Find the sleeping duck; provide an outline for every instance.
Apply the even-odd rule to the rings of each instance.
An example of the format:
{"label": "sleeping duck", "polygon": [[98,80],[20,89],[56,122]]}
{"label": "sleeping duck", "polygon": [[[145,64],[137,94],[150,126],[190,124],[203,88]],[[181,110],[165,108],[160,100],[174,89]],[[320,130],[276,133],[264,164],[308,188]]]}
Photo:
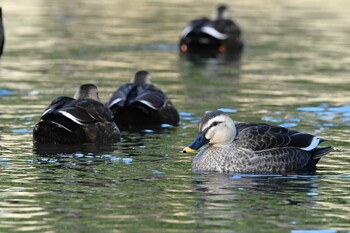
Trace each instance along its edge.
{"label": "sleeping duck", "polygon": [[0,56],[2,55],[5,41],[4,29],[3,24],[2,12],[2,8],[0,6]]}
{"label": "sleeping duck", "polygon": [[143,126],[167,124],[176,125],[179,123],[179,114],[177,110],[164,92],[152,84],[150,72],[145,71],[137,71],[129,84],[127,83],[123,85],[113,93],[106,105],[111,109],[116,123],[119,127],[124,126]]}
{"label": "sleeping duck", "polygon": [[197,137],[183,152],[192,152],[207,144],[204,148],[201,149],[194,159],[192,165],[193,171],[214,171],[228,173],[251,173],[255,174],[270,173],[281,173],[299,171],[314,171],[317,163],[321,157],[329,153],[333,149],[330,147],[316,147],[325,140],[313,135],[296,131],[281,127],[264,124],[234,123],[232,119],[222,111],[214,111],[205,114],[199,126],[199,133]]}
{"label": "sleeping duck", "polygon": [[181,34],[179,46],[180,52],[187,55],[196,54],[200,55],[203,58],[217,58],[219,54],[224,54],[227,59],[239,58],[243,48],[243,42],[241,38],[241,30],[231,18],[227,5],[219,5],[215,11],[213,19],[211,20],[205,17],[191,21],[184,29]]}
{"label": "sleeping duck", "polygon": [[120,132],[113,120],[113,116],[110,110],[101,103],[99,99],[97,86],[91,84],[84,84],[79,87],[74,96],[74,98],[66,97],[59,97],[52,101],[49,107],[43,113],[40,120],[35,126],[33,130],[33,140],[34,144],[44,143],[61,144],[72,144],[87,143],[100,144],[116,142],[120,140]]}

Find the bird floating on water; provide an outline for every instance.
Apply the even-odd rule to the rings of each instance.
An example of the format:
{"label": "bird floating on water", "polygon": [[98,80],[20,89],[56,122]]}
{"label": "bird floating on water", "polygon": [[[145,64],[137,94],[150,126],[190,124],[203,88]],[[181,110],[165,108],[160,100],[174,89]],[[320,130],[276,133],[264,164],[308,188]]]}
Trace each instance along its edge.
{"label": "bird floating on water", "polygon": [[128,126],[150,126],[165,124],[174,125],[178,125],[179,121],[179,114],[177,110],[165,93],[159,88],[152,84],[151,75],[148,71],[141,70],[135,73],[130,82],[123,85],[113,93],[106,105],[111,109],[116,123],[119,127]]}
{"label": "bird floating on water", "polygon": [[235,60],[239,59],[244,46],[241,36],[241,30],[237,24],[232,20],[228,6],[222,4],[217,7],[212,20],[206,17],[193,20],[185,27],[181,34],[179,45],[180,53],[189,56],[189,58],[194,57],[197,55],[201,58],[217,58],[222,54],[226,60]]}
{"label": "bird floating on water", "polygon": [[212,171],[228,173],[250,173],[255,174],[278,173],[282,173],[298,171],[314,171],[316,165],[320,158],[332,151],[332,147],[316,147],[325,140],[313,135],[292,130],[282,127],[265,124],[235,123],[228,115],[221,111],[214,111],[205,114],[199,126],[199,132],[197,138],[182,152],[193,152],[204,146],[194,158],[192,164],[192,168],[194,172],[203,171]]}
{"label": "bird floating on water", "polygon": [[52,101],[49,107],[43,113],[40,120],[35,126],[33,132],[33,140],[34,144],[44,144],[48,143],[57,144],[71,144],[88,143],[103,144],[116,142],[120,140],[120,132],[113,119],[113,115],[109,109],[105,105],[101,103],[98,94],[98,88],[93,84],[84,84],[79,87],[74,96],[74,98],[66,97],[59,97]]}

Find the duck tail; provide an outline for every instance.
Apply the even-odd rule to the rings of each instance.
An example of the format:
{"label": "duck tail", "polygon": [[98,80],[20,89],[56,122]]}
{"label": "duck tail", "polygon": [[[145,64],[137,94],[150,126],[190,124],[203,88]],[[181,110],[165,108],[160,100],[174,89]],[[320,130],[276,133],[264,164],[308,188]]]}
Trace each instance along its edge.
{"label": "duck tail", "polygon": [[303,172],[314,173],[316,172],[316,165],[322,157],[329,153],[333,150],[333,148],[329,146],[330,147],[322,147],[313,149],[312,152],[311,158],[302,170]]}
{"label": "duck tail", "polygon": [[316,148],[312,151],[313,153],[312,159],[316,160],[316,164],[320,159],[320,158],[324,156],[334,150],[333,149],[333,148],[329,146],[330,147],[324,147]]}

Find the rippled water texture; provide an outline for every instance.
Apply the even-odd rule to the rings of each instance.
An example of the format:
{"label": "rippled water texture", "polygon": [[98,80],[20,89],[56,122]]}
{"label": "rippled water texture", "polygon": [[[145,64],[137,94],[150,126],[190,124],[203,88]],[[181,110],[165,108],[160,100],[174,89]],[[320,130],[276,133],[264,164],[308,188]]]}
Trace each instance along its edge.
{"label": "rippled water texture", "polygon": [[[2,2],[6,37],[5,51],[0,61],[0,133],[0,232],[291,232],[295,233],[308,232],[350,232],[350,91],[350,45],[349,41],[350,1],[344,0],[228,1],[243,31],[245,46],[240,67],[213,65],[194,65],[179,58],[177,44],[181,31],[187,22],[196,17],[210,14],[218,2],[206,0],[199,4],[195,1],[81,1],[10,0]],[[154,82],[166,92],[181,113],[180,127],[167,127],[137,131],[123,132],[121,142],[108,147],[64,147],[34,148],[32,144],[32,128],[50,101],[59,95],[72,95],[78,85],[90,81],[99,85],[101,100],[106,101],[112,91],[128,80],[140,68],[152,72]],[[237,121],[262,122],[283,126],[316,134],[328,140],[325,144],[334,146],[335,151],[321,160],[316,174],[259,176],[227,174],[192,174],[191,169],[192,156],[178,152],[195,137],[200,119],[204,112],[219,108],[227,112]]]}

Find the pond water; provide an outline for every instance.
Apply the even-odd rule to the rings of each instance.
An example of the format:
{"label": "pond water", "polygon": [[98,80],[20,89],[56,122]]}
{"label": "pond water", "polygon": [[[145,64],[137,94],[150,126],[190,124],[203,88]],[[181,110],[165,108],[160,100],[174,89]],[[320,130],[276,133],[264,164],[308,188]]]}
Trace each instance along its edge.
{"label": "pond water", "polygon": [[[307,0],[270,1],[248,0],[230,2],[233,14],[243,30],[245,46],[240,66],[195,65],[179,58],[177,43],[182,29],[188,21],[198,16],[209,15],[218,2],[207,0],[200,2],[187,0],[165,1],[108,1],[76,1],[13,0],[2,2],[6,37],[5,51],[0,61],[0,119],[0,232],[297,232],[350,232],[350,82],[349,1]],[[107,147],[73,147],[55,148],[45,153],[32,145],[32,128],[51,100],[60,95],[72,95],[76,87],[83,83],[92,82],[99,86],[101,98],[105,101],[116,88],[128,81],[135,71],[142,69],[152,72],[154,82],[166,92],[181,113],[180,127],[164,127],[160,129],[123,132],[121,142]],[[321,160],[316,174],[259,176],[230,174],[195,174],[191,172],[192,155],[179,153],[197,135],[198,123],[204,112],[223,107],[236,121],[261,122],[279,125],[316,134],[328,140],[325,145],[333,145],[336,150]]]}

